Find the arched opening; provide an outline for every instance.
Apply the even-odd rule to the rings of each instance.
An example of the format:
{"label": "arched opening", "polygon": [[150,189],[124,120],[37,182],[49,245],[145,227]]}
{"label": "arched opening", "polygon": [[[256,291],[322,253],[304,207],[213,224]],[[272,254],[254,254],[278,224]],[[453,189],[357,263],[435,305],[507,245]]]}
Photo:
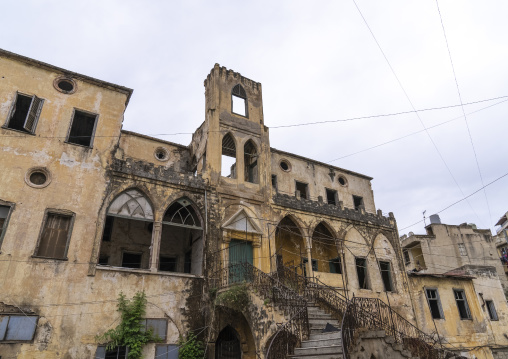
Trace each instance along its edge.
{"label": "arched opening", "polygon": [[101,247],[98,264],[121,267],[145,269],[149,268],[150,258],[150,253],[153,225],[153,212],[151,204],[148,200],[141,192],[136,189],[130,189],[123,192],[114,199],[108,209],[103,234]]}
{"label": "arched opening", "polygon": [[221,176],[231,178],[236,178],[236,147],[235,142],[232,135],[228,133],[223,137],[222,144],[221,169]]}
{"label": "arched opening", "polygon": [[317,260],[317,272],[340,274],[342,273],[342,259],[336,242],[333,235],[324,223],[320,222],[315,228],[312,235],[312,249],[311,253],[313,259]]}
{"label": "arched opening", "polygon": [[253,140],[248,140],[244,147],[244,176],[246,182],[255,183],[259,183],[258,166],[258,156],[257,152],[256,147],[252,141]]}
{"label": "arched opening", "polygon": [[246,117],[248,117],[247,96],[244,88],[239,84],[238,84],[232,88],[232,112],[239,115]]}
{"label": "arched opening", "polygon": [[242,357],[241,343],[238,334],[235,329],[228,325],[220,332],[215,344],[215,359],[241,359]]}
{"label": "arched opening", "polygon": [[297,273],[301,275],[306,275],[306,264],[308,260],[306,257],[307,252],[304,243],[304,239],[298,226],[290,217],[286,216],[279,223],[276,229],[275,234],[276,253],[277,267],[282,266],[282,265],[289,268]]}
{"label": "arched opening", "polygon": [[158,269],[160,271],[176,272],[200,275],[202,270],[203,242],[203,233],[200,219],[196,209],[190,200],[184,197],[179,199],[171,204],[165,213],[162,223],[162,232],[160,246]]}

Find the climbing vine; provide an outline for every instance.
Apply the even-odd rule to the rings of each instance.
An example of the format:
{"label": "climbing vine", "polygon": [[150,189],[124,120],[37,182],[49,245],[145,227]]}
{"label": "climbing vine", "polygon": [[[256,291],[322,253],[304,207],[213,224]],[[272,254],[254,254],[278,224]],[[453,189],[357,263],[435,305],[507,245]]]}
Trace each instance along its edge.
{"label": "climbing vine", "polygon": [[100,342],[108,342],[105,350],[111,350],[121,346],[127,346],[129,351],[128,356],[129,359],[141,359],[143,347],[149,342],[157,342],[162,341],[158,336],[154,335],[151,329],[146,329],[142,322],[146,309],[146,296],[144,292],[137,292],[132,299],[128,300],[123,293],[120,293],[117,305],[117,310],[121,315],[121,323],[115,328],[109,330],[103,334],[96,336],[96,340]]}
{"label": "climbing vine", "polygon": [[178,354],[179,359],[202,359],[204,356],[203,342],[198,341],[195,334],[191,332],[189,332],[184,340],[181,336],[178,343],[179,347],[179,356]]}
{"label": "climbing vine", "polygon": [[215,304],[234,309],[240,311],[244,310],[250,305],[250,299],[247,284],[243,283],[233,286],[217,295],[215,300]]}

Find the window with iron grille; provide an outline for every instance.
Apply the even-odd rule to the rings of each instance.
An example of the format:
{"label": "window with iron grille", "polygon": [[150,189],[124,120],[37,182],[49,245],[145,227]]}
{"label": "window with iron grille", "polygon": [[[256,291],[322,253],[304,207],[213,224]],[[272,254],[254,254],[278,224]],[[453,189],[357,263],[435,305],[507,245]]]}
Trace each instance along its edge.
{"label": "window with iron grille", "polygon": [[444,316],[440,301],[439,294],[437,289],[429,288],[424,290],[425,291],[431,314],[433,319],[444,319]]}
{"label": "window with iron grille", "polygon": [[44,100],[34,95],[26,95],[16,92],[16,97],[4,127],[33,134],[35,130],[42,108]]}
{"label": "window with iron grille", "polygon": [[471,319],[471,314],[468,305],[464,290],[462,290],[454,289],[454,294],[460,318],[464,320],[465,319]]}
{"label": "window with iron grille", "polygon": [[71,235],[74,216],[73,214],[65,214],[48,211],[45,216],[39,241],[34,256],[57,259],[66,259],[68,247]]}

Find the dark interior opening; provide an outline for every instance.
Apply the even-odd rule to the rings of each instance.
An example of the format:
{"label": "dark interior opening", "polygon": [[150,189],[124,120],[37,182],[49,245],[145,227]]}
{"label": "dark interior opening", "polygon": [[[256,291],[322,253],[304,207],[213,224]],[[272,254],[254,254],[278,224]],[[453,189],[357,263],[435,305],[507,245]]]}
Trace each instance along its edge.
{"label": "dark interior opening", "polygon": [[74,116],[72,123],[71,128],[69,135],[68,142],[71,143],[84,146],[90,146],[95,125],[96,115],[92,115],[76,110]]}

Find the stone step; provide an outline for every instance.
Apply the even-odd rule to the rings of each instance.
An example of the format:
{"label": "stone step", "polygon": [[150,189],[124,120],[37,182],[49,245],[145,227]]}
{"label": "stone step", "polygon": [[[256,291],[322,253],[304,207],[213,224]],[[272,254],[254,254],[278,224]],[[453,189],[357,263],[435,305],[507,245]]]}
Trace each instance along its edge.
{"label": "stone step", "polygon": [[340,328],[340,324],[337,320],[331,319],[313,319],[309,318],[309,324],[312,326],[322,325],[323,327],[323,329],[326,325],[328,323],[338,328]]}
{"label": "stone step", "polygon": [[301,356],[312,356],[328,354],[341,354],[342,352],[342,345],[332,345],[328,346],[313,347],[301,348],[295,348],[295,352],[294,355]]}
{"label": "stone step", "polygon": [[341,339],[340,337],[338,338],[317,339],[303,341],[301,342],[301,346],[302,348],[315,347],[327,346],[336,345],[341,345]]}
{"label": "stone step", "polygon": [[322,332],[310,335],[309,340],[320,340],[333,339],[340,340],[341,338],[341,331],[337,331],[335,332],[330,332],[322,333]]}
{"label": "stone step", "polygon": [[311,319],[326,319],[333,320],[331,315],[327,314],[309,313],[308,314],[308,318]]}
{"label": "stone step", "polygon": [[333,354],[313,355],[308,356],[296,355],[292,355],[288,356],[288,358],[295,359],[343,359],[343,354],[341,353],[339,354]]}

